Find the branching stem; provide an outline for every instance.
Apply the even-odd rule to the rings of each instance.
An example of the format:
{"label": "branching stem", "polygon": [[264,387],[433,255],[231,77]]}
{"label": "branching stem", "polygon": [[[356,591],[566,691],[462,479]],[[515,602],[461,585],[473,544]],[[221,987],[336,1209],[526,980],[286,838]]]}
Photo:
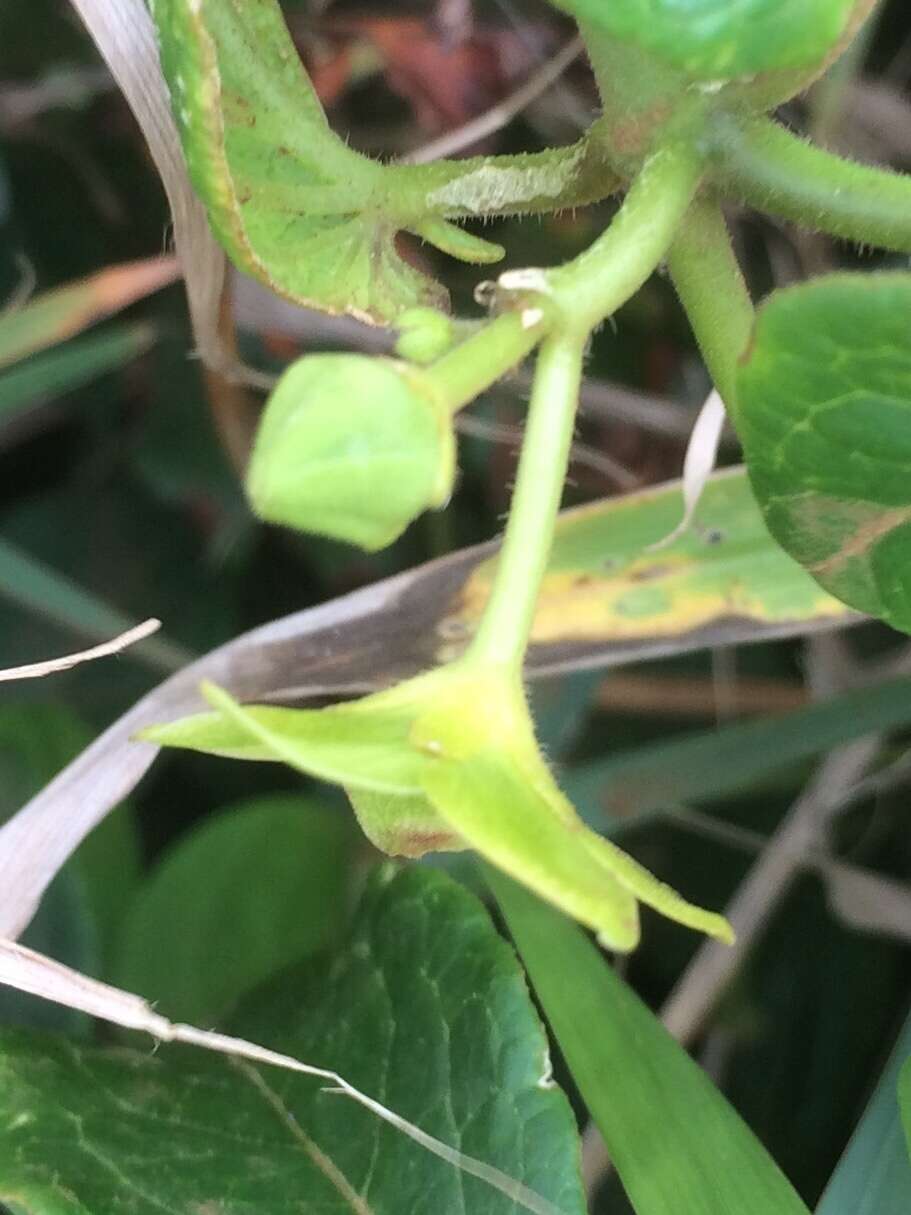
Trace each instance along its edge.
{"label": "branching stem", "polygon": [[768,118],[745,121],[717,117],[709,134],[709,151],[714,164],[713,178],[724,191],[762,210],[815,231],[900,252],[911,252],[911,176],[859,164],[812,145]]}
{"label": "branching stem", "polygon": [[560,503],[573,433],[576,406],[581,382],[584,342],[576,336],[549,336],[541,346],[533,387],[528,422],[507,529],[496,572],[491,597],[468,656],[470,662],[507,668],[515,674],[520,670],[531,629],[538,592],[545,571]]}
{"label": "branching stem", "polygon": [[736,406],[734,390],[737,362],[749,342],[754,319],[754,309],[739,265],[733,251],[728,230],[718,201],[705,195],[694,202],[670,251],[669,266],[676,290],[685,309],[714,383],[729,408]]}
{"label": "branching stem", "polygon": [[632,185],[620,210],[604,234],[586,251],[571,262],[547,275],[547,291],[559,313],[559,324],[586,336],[641,288],[665,255],[698,187],[703,167],[694,149],[685,142],[672,141],[648,158]]}
{"label": "branching stem", "polygon": [[453,414],[472,401],[525,358],[539,342],[546,329],[545,317],[543,311],[530,323],[527,314],[518,310],[505,313],[486,324],[422,372],[421,379],[433,387],[437,399]]}
{"label": "branching stem", "polygon": [[583,354],[590,332],[640,288],[664,256],[699,184],[700,165],[693,150],[681,144],[660,149],[647,162],[610,227],[586,253],[559,270],[521,275],[515,289],[537,295],[548,334],[541,347],[513,501],[491,596],[467,661],[508,668],[511,673],[519,674],[531,631],[537,597],[548,560],[569,457],[582,374]]}

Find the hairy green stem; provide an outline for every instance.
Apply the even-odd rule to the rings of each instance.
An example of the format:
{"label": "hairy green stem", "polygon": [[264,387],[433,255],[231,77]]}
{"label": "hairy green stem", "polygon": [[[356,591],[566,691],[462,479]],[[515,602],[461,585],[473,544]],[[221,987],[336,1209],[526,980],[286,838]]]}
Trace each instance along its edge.
{"label": "hairy green stem", "polygon": [[505,294],[514,289],[518,297],[527,292],[527,304],[503,313],[421,373],[424,380],[431,383],[439,400],[452,412],[462,408],[524,358],[535,347],[545,332],[570,332],[583,343],[591,330],[630,298],[641,287],[664,256],[698,186],[701,169],[698,157],[686,143],[674,143],[656,152],[646,162],[613,222],[591,248],[573,261],[551,272],[533,271],[500,280]]}
{"label": "hairy green stem", "polygon": [[420,373],[421,382],[430,385],[437,399],[447,410],[454,413],[472,401],[525,358],[540,341],[546,327],[544,314],[539,312],[530,324],[527,312],[517,310],[504,313],[488,323]]}
{"label": "hairy green stem", "polygon": [[555,323],[585,336],[631,297],[647,280],[666,253],[698,187],[703,165],[694,151],[686,142],[674,142],[656,151],[647,159],[632,185],[620,210],[607,230],[588,250],[567,265],[547,274],[543,292],[555,306],[558,318]]}
{"label": "hairy green stem", "polygon": [[418,218],[432,213],[453,219],[503,215],[546,213],[591,204],[616,192],[622,183],[608,163],[604,141],[598,136],[597,125],[575,144],[527,154],[478,157],[416,165],[391,163],[384,166],[375,188],[387,198],[386,207],[392,214],[413,211]]}
{"label": "hairy green stem", "polygon": [[705,195],[694,202],[670,251],[669,267],[675,287],[688,316],[710,374],[721,396],[730,408],[734,409],[737,362],[749,342],[754,320],[754,309],[739,265],[735,257],[726,223],[718,201]]}
{"label": "hairy green stem", "polygon": [[536,601],[549,555],[569,457],[582,372],[584,341],[577,335],[554,334],[543,342],[538,358],[527,425],[509,519],[491,593],[491,597],[466,661],[506,668],[518,675],[532,626]]}
{"label": "hairy green stem", "polygon": [[[610,227],[589,250],[565,266],[551,272],[531,271],[501,279],[501,288],[527,294],[528,306],[514,315],[522,325],[540,304],[541,326],[548,330],[539,354],[528,421],[508,523],[489,601],[466,662],[500,666],[518,677],[532,627],[536,601],[549,556],[567,468],[582,372],[583,352],[591,330],[624,303],[641,287],[665,254],[697,188],[702,168],[691,146],[675,143],[657,151],[647,160]],[[450,356],[456,365],[469,361],[458,357],[464,347]]]}
{"label": "hairy green stem", "polygon": [[726,116],[715,119],[707,135],[713,179],[724,191],[768,213],[830,235],[902,252],[911,252],[911,177],[853,162],[813,146],[769,119],[738,121]]}

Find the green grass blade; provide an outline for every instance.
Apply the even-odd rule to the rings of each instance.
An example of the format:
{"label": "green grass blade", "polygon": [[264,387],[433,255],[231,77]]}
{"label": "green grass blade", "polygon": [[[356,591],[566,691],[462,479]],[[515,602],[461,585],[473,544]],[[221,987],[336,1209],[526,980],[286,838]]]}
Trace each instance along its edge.
{"label": "green grass blade", "polygon": [[154,331],[149,324],[117,325],[101,333],[74,340],[57,349],[36,355],[0,375],[0,422],[5,422],[40,399],[51,398],[86,385],[101,375],[124,366],[149,348],[154,338]]}
{"label": "green grass blade", "polygon": [[903,1133],[898,1094],[899,1076],[906,1083],[911,1052],[911,1014],[902,1032],[871,1100],[816,1210],[816,1215],[906,1215],[911,1208],[911,1163],[908,1147]]}
{"label": "green grass blade", "polygon": [[[138,622],[97,598],[64,576],[0,538],[0,596],[51,621],[94,641],[104,641],[134,626]],[[172,672],[190,661],[191,656],[179,647],[159,635],[144,641],[127,651],[127,657],[133,657],[158,671]]]}
{"label": "green grass blade", "polygon": [[806,1207],[766,1151],[702,1071],[612,969],[587,937],[576,926],[488,866],[486,873],[563,1054],[602,1134],[637,1215],[808,1215]]}
{"label": "green grass blade", "polygon": [[572,800],[583,807],[601,807],[609,814],[647,811],[687,801],[711,800],[746,788],[793,763],[808,759],[842,743],[870,734],[897,729],[911,723],[911,680],[903,677],[773,718],[737,724],[720,729],[700,731],[573,767],[563,775],[562,782]]}

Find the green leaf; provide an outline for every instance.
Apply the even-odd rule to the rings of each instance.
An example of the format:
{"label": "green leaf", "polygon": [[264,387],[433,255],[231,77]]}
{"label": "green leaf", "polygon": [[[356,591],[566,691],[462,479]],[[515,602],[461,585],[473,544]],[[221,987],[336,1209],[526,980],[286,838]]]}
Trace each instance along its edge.
{"label": "green leaf", "polygon": [[704,1073],[611,968],[583,933],[574,925],[491,868],[486,872],[554,1033],[575,1080],[607,1144],[609,1153],[638,1215],[681,1215],[681,1211],[710,1215],[807,1215],[806,1208],[771,1158]]}
{"label": "green leaf", "polygon": [[904,1062],[899,1079],[899,1103],[907,1150],[909,1157],[909,1163],[911,1163],[911,1054]]}
{"label": "green leaf", "polygon": [[327,806],[299,796],[274,795],[228,808],[176,843],[139,889],[121,927],[112,979],[118,986],[149,998],[168,1018],[205,1024],[217,1023],[238,999],[271,976],[327,946],[337,936],[344,919],[350,876],[352,825],[342,806]]}
{"label": "green leaf", "polygon": [[218,711],[143,730],[138,737],[157,745],[184,748],[238,759],[281,762],[319,779],[382,793],[413,793],[420,790],[420,774],[425,759],[407,743],[414,718],[414,707],[398,700],[389,705],[382,695],[319,710],[289,709],[265,706],[241,707],[221,689],[208,685],[203,689]]}
{"label": "green leaf", "polygon": [[[0,821],[5,821],[90,745],[92,731],[66,707],[54,703],[9,706],[0,711]],[[92,922],[91,932],[105,962],[109,958],[122,918],[140,876],[140,845],[131,805],[125,803],[108,815],[82,842],[65,870],[76,884]],[[52,950],[53,956],[68,960]]]}
{"label": "green leaf", "polygon": [[[451,1166],[311,1078],[241,1066],[183,1049],[158,1052],[83,1050],[57,1040],[4,1034],[0,1042],[0,1199],[19,1203],[32,1215],[84,1215],[117,1210],[124,1215],[156,1215],[163,1210],[261,1215],[298,1209],[327,1215],[375,1212],[469,1211],[474,1215],[514,1215],[523,1205]],[[554,1215],[584,1215],[575,1120],[562,1093],[551,1084],[546,1040],[514,955],[477,899],[438,872],[415,867],[370,885],[347,950],[329,963],[312,964],[259,996],[230,1029],[341,1075],[460,1151],[483,1160],[543,1196]]]}
{"label": "green leaf", "polygon": [[[816,1210],[816,1215],[905,1215],[911,1207],[911,1133],[908,1104],[911,1057],[911,1017],[909,1017],[869,1104]],[[905,1121],[905,1135],[902,1131],[903,1116]]]}
{"label": "green leaf", "polygon": [[598,200],[615,191],[619,184],[599,140],[587,136],[570,147],[517,156],[474,158],[423,165],[383,165],[355,153],[331,130],[284,23],[277,0],[238,5],[229,0],[158,0],[151,6],[161,48],[161,59],[191,178],[218,237],[236,264],[293,301],[386,324],[413,307],[446,308],[449,299],[442,285],[414,269],[396,250],[395,236],[403,230],[466,262],[487,264],[503,257],[502,247],[457,228],[450,219],[557,210]]}
{"label": "green leaf", "polygon": [[865,275],[836,275],[774,294],[760,311],[753,343],[738,377],[736,418],[753,487],[771,533],[827,590],[858,610],[878,616],[899,629],[911,632],[911,344],[908,340],[908,320],[911,315],[911,275],[888,273]]}
{"label": "green leaf", "polygon": [[522,689],[500,671],[475,670],[469,663],[441,668],[354,704],[313,711],[238,706],[223,690],[203,688],[220,715],[191,718],[144,732],[142,738],[164,745],[184,746],[249,759],[280,759],[301,770],[345,785],[366,835],[393,856],[471,847],[597,931],[612,948],[627,951],[635,947],[639,937],[637,898],[673,919],[726,940],[733,938],[724,918],[692,906],[605,839],[586,828],[558,788],[539,753]]}
{"label": "green leaf", "polygon": [[410,738],[427,756],[421,782],[431,804],[458,837],[488,860],[597,932],[603,943],[621,952],[634,949],[639,939],[638,900],[648,903],[670,918],[730,942],[731,928],[722,917],[692,906],[605,839],[586,827],[557,785],[539,750],[523,690],[509,679],[483,669],[474,672],[468,660],[462,677],[451,678],[449,687],[436,685],[427,710],[416,719]]}
{"label": "green leaf", "polygon": [[667,63],[700,78],[731,79],[765,71],[807,67],[822,63],[845,33],[855,13],[866,7],[866,0],[552,0],[578,18],[601,28],[618,39],[632,42]]}
{"label": "green leaf", "polygon": [[294,301],[379,322],[390,321],[404,309],[419,305],[443,307],[447,297],[442,287],[411,268],[395,250],[396,231],[409,224],[382,190],[383,167],[351,151],[330,129],[275,0],[243,5],[217,0],[192,5],[183,0],[158,0],[151,6],[160,42],[162,63],[193,184],[207,206],[214,230],[236,264]]}
{"label": "green leaf", "polygon": [[555,905],[596,930],[602,942],[611,949],[628,953],[639,941],[638,899],[674,920],[730,942],[734,938],[724,918],[691,905],[609,842],[585,827],[570,804],[543,772],[534,783],[521,771],[493,752],[462,763],[436,763],[423,781],[431,801],[445,821],[481,854]]}
{"label": "green leaf", "polygon": [[259,427],[247,476],[247,492],[258,515],[267,521],[353,543],[371,552],[394,542],[416,517],[431,507],[444,505],[451,495],[455,474],[455,442],[450,417],[431,397],[421,392],[420,374],[392,361],[354,354],[309,355],[295,362],[284,374],[268,402]]}
{"label": "green leaf", "polygon": [[[73,869],[69,868],[57,875],[44,894],[40,907],[20,940],[26,947],[55,958],[85,974],[96,975],[101,969],[96,928],[87,901],[84,887]],[[62,1006],[32,1000],[12,988],[0,987],[0,1026],[21,1025],[76,1036],[89,1036],[92,1022],[85,1014]]]}

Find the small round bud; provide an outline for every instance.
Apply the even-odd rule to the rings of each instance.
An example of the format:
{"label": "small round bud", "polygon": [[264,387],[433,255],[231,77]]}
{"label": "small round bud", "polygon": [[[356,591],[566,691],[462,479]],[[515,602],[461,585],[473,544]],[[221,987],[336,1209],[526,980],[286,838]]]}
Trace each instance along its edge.
{"label": "small round bud", "polygon": [[444,504],[451,494],[455,473],[455,443],[450,419],[420,388],[419,376],[407,375],[393,361],[354,354],[305,356],[286,371],[268,401],[259,428],[247,476],[246,489],[255,512],[266,521],[352,543],[372,552],[392,543],[424,510]]}
{"label": "small round bud", "polygon": [[407,361],[423,365],[435,361],[450,349],[454,341],[454,328],[450,317],[434,309],[418,307],[408,310],[400,316],[396,324],[399,336],[396,346],[396,354]]}

